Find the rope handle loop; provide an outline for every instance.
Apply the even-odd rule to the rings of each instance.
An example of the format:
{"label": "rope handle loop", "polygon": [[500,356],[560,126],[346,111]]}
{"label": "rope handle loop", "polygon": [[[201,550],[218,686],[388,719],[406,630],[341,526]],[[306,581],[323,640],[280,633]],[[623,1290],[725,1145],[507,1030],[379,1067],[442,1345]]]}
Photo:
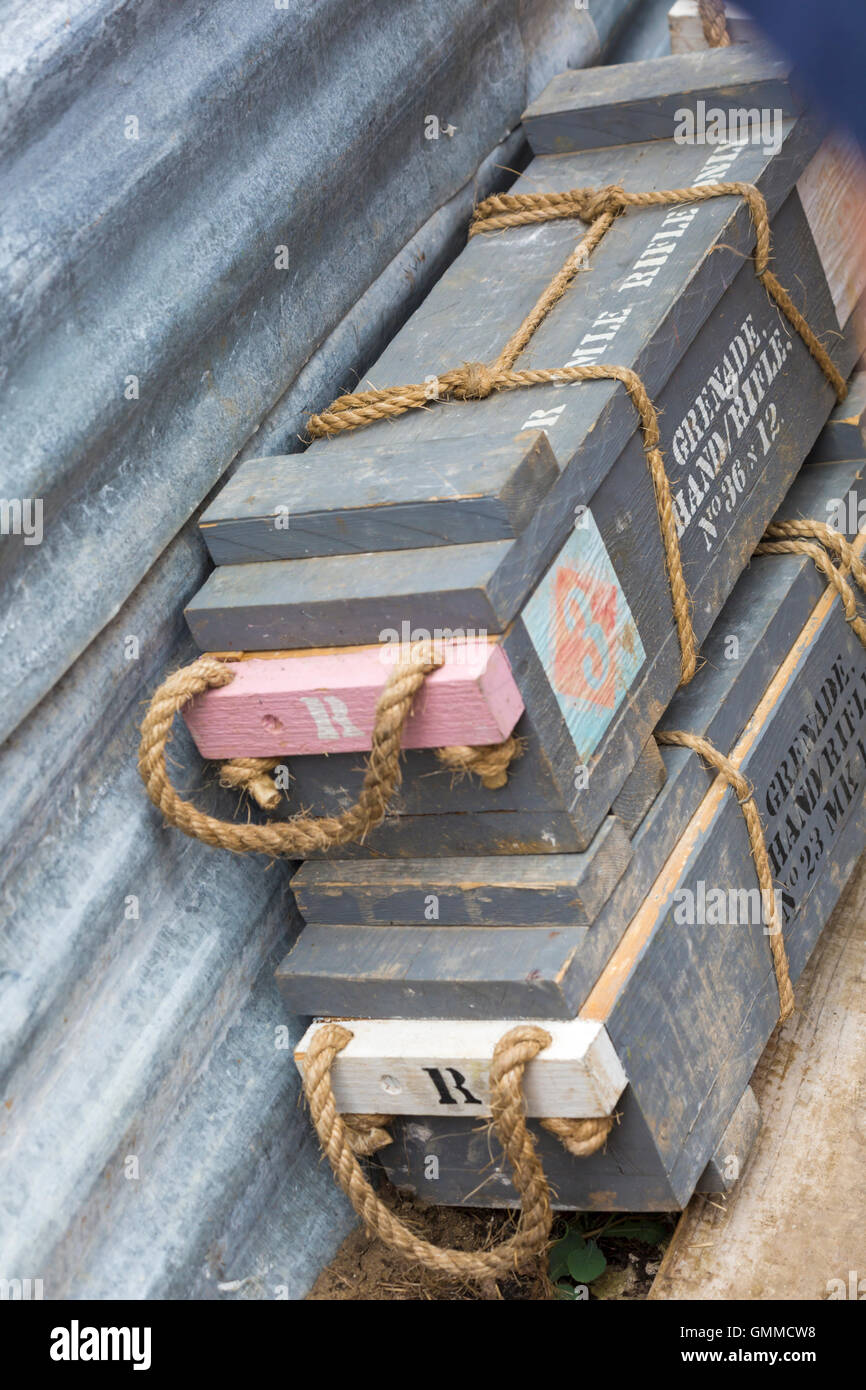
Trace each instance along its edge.
{"label": "rope handle loop", "polygon": [[392,794],[401,781],[400,748],[402,731],[414,697],[428,673],[443,660],[423,643],[410,650],[409,659],[392,670],[377,704],[373,734],[362,789],[357,802],[338,816],[309,817],[298,815],[282,823],[236,824],[205,814],[180,796],[167,774],[166,751],[174,718],[195,696],[230,683],[234,673],[220,661],[206,655],[168,676],[154,693],[141,728],[138,767],[149,797],[170,824],[207,844],[237,852],[262,852],[272,856],[303,857],[308,853],[361,839],[383,820]]}
{"label": "rope handle loop", "polygon": [[336,1107],[330,1073],[335,1058],[354,1036],[348,1028],[333,1022],[316,1030],[305,1059],[303,1086],[320,1143],[330,1162],[337,1181],[366,1227],[390,1248],[409,1260],[451,1277],[485,1281],[519,1271],[542,1252],[548,1243],[553,1217],[549,1189],[543,1167],[525,1120],[522,1087],[524,1067],[552,1041],[550,1033],[535,1025],[521,1024],[509,1030],[496,1044],[490,1070],[492,1124],[513,1171],[515,1187],[521,1198],[521,1208],[515,1233],[493,1249],[474,1252],[442,1248],[414,1234],[377,1195],[360,1166],[346,1122]]}
{"label": "rope handle loop", "polygon": [[[235,673],[221,661],[207,655],[168,676],[154,693],[141,728],[138,766],[149,797],[169,824],[206,843],[236,852],[257,852],[293,858],[359,840],[383,821],[392,796],[401,781],[400,757],[402,732],[414,700],[428,673],[443,663],[444,655],[426,642],[412,645],[407,659],[391,671],[376,707],[374,727],[361,793],[356,803],[338,816],[307,817],[299,814],[286,821],[261,825],[231,823],[208,815],[180,796],[168,776],[166,753],[174,717],[196,696],[231,683]],[[509,764],[523,754],[523,740],[510,735],[501,744],[435,749],[437,759],[456,774],[475,773],[490,790],[505,785]],[[277,810],[281,795],[269,775],[280,762],[279,758],[237,758],[221,765],[220,784],[247,791],[267,811]]]}

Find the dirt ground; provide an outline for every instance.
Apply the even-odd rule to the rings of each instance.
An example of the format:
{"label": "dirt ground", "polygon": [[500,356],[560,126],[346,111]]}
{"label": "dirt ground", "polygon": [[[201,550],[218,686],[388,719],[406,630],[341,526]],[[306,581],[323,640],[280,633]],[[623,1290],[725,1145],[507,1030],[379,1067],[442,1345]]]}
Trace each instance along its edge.
{"label": "dirt ground", "polygon": [[[538,1273],[499,1282],[493,1290],[482,1292],[472,1285],[462,1285],[407,1263],[359,1228],[346,1239],[332,1262],[322,1271],[307,1298],[317,1301],[487,1301],[495,1298],[505,1301],[547,1301],[554,1295],[546,1273],[546,1260]],[[468,1249],[484,1249],[505,1238],[514,1224],[510,1213],[441,1207],[424,1207],[384,1183],[382,1194],[410,1229],[439,1245]],[[665,1247],[650,1247],[634,1241],[600,1237],[598,1244],[608,1259],[608,1269],[589,1285],[591,1299],[639,1300],[647,1297]],[[566,1233],[569,1217],[558,1215],[552,1235],[554,1240]],[[667,1226],[672,1234],[678,1214],[661,1216],[652,1217]]]}

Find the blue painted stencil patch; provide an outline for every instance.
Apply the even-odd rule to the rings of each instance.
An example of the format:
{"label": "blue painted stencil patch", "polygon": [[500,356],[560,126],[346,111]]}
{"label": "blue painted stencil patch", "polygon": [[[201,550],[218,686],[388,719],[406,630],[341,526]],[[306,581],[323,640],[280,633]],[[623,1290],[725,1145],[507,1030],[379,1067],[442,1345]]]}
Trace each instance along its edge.
{"label": "blue painted stencil patch", "polygon": [[543,665],[581,759],[586,762],[597,747],[646,658],[640,635],[594,519],[587,509],[524,610],[521,617]]}

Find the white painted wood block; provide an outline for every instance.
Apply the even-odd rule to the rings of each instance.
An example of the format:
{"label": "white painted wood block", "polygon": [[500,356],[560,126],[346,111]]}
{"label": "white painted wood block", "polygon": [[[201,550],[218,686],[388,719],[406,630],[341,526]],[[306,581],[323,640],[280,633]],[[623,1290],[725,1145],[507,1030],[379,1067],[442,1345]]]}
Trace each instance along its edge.
{"label": "white painted wood block", "polygon": [[[407,1115],[490,1115],[489,1069],[495,1045],[519,1020],[353,1020],[341,1020],[354,1036],[332,1065],[331,1077],[337,1106],[342,1113],[383,1113]],[[628,1081],[603,1025],[592,1020],[540,1021],[553,1040],[526,1068],[523,1086],[527,1113],[530,1117],[593,1118],[611,1115]],[[303,1076],[308,1047],[319,1028],[331,1020],[318,1020],[310,1027],[295,1052],[295,1061]]]}

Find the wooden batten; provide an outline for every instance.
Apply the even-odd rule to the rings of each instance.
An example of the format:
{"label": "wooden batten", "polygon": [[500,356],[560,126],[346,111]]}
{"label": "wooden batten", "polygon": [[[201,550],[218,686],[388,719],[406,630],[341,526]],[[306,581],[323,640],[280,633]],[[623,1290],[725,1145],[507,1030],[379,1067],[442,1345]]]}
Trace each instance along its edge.
{"label": "wooden batten", "polygon": [[[515,1025],[516,1020],[472,1021],[351,1020],[344,1023],[354,1036],[332,1064],[331,1077],[337,1107],[341,1112],[490,1117],[489,1067],[497,1041]],[[527,1115],[540,1117],[591,1118],[611,1115],[628,1080],[602,1026],[576,1020],[542,1022],[552,1040],[525,1069],[523,1088]],[[314,1023],[296,1048],[295,1061],[303,1076],[307,1051],[322,1022]]]}
{"label": "wooden batten", "polygon": [[703,102],[706,109],[739,107],[777,109],[786,117],[796,116],[803,108],[803,98],[790,83],[791,63],[761,43],[690,52],[558,74],[524,114],[523,121],[533,151],[541,156],[651,140],[672,140],[684,103]]}
{"label": "wooden batten", "polygon": [[441,857],[409,860],[305,861],[292,879],[292,889],[300,912],[307,924],[380,928],[387,926],[462,928],[468,925],[504,927],[514,925],[547,928],[558,926],[590,926],[630,862],[632,848],[625,828],[617,816],[609,816],[588,851],[569,855],[513,855],[457,858]]}
{"label": "wooden batten", "polygon": [[[205,692],[184,709],[184,717],[203,758],[291,756],[369,750],[377,703],[391,672],[410,652],[398,642],[348,652],[319,655],[292,653],[270,659],[226,663],[235,675],[230,685]],[[402,742],[404,748],[433,748],[451,745],[499,744],[511,733],[525,707],[502,646],[482,640],[450,642],[439,646],[443,664],[428,675],[404,726]]]}
{"label": "wooden batten", "polygon": [[797,183],[797,191],[820,257],[839,323],[844,324],[855,311],[866,289],[866,202],[866,163],[858,146],[848,137],[835,133],[827,137]]}

